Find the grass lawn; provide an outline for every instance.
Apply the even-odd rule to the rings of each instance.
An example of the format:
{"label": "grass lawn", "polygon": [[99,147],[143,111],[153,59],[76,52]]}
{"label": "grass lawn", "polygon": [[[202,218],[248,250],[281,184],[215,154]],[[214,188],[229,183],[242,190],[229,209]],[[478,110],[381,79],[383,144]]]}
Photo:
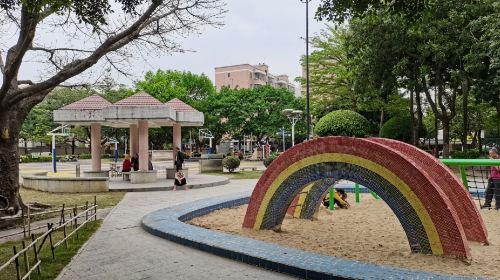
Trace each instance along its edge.
{"label": "grass lawn", "polygon": [[242,171],[230,173],[231,172],[215,172],[205,173],[203,174],[214,175],[223,176],[233,180],[242,179],[256,179],[260,178],[264,171],[260,171],[258,170],[256,171]]}
{"label": "grass lawn", "polygon": [[[64,244],[60,245],[55,252],[55,256],[56,260],[53,260],[50,248],[49,240],[47,239],[39,253],[39,257],[41,261],[41,275],[38,275],[36,270],[32,272],[31,279],[55,279],[64,267],[68,264],[79,249],[92,235],[101,225],[101,220],[89,222],[85,228],[85,226],[80,229],[78,239],[76,239],[76,234],[69,238],[68,239],[68,248],[65,248]],[[3,264],[13,256],[13,246],[16,245],[18,253],[21,249],[21,241],[14,241],[0,244],[0,264]],[[15,265],[13,264],[0,272],[0,280],[5,280],[16,279],[16,272]],[[63,231],[57,231],[52,235],[54,244],[63,238]],[[30,249],[27,254],[30,261],[30,268],[34,263],[34,254],[32,249]],[[21,257],[19,260],[21,273],[25,273],[24,259]],[[31,239],[25,240],[26,245],[30,243]],[[40,242],[36,243],[39,247]]]}
{"label": "grass lawn", "polygon": [[63,203],[67,206],[72,206],[76,205],[81,206],[85,204],[87,200],[91,205],[94,200],[94,196],[98,197],[97,198],[97,203],[101,209],[104,208],[112,207],[118,204],[124,196],[125,192],[115,192],[93,193],[54,193],[44,192],[22,188],[21,187],[20,193],[24,203],[37,202],[51,205],[56,208],[61,207]]}

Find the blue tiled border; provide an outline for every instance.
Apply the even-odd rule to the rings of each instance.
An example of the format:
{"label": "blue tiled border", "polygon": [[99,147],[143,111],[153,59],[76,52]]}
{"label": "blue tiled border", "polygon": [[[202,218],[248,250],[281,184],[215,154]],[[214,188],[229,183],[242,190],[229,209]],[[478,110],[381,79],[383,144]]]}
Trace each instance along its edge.
{"label": "blue tiled border", "polygon": [[155,211],[143,217],[142,226],[145,230],[152,234],[180,244],[192,247],[221,256],[260,267],[306,279],[480,279],[474,278],[446,275],[365,263],[312,253],[244,237],[206,229],[187,224],[185,222],[197,217],[207,214],[216,210],[247,204],[249,200],[249,193],[205,199]]}

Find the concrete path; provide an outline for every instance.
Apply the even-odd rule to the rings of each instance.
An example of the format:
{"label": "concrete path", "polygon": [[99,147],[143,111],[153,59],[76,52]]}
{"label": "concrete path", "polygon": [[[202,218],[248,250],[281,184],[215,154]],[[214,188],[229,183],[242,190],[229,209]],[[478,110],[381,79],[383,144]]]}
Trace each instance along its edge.
{"label": "concrete path", "polygon": [[[123,181],[123,178],[110,178],[109,185],[109,190],[112,191],[140,192],[153,191],[159,191],[172,190],[174,185],[174,179],[158,178],[158,182],[143,184],[132,184],[128,181]],[[221,176],[198,174],[193,175],[191,173],[187,179],[187,183],[186,187],[193,189],[203,188],[224,185],[229,183],[229,179],[225,177]],[[183,189],[184,187],[179,188]]]}
{"label": "concrete path", "polygon": [[127,193],[122,201],[112,211],[104,221],[102,226],[58,277],[59,280],[82,279],[245,279],[291,279],[284,275],[264,270],[176,244],[149,234],[142,229],[140,224],[143,216],[148,213],[163,208],[195,200],[227,194],[251,191],[257,180],[233,180],[230,184],[217,187],[175,192],[153,192]]}

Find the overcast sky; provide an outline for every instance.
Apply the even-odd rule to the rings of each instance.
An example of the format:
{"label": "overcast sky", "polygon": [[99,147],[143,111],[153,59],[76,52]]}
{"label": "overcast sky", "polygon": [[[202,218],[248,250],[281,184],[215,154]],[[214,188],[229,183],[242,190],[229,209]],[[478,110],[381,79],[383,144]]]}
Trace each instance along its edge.
{"label": "overcast sky", "polygon": [[[225,26],[218,29],[207,28],[202,35],[186,39],[183,44],[184,47],[195,51],[194,53],[174,54],[172,56],[152,57],[146,61],[138,60],[134,68],[135,74],[140,78],[147,70],[166,69],[184,70],[199,74],[204,73],[214,81],[214,67],[219,66],[248,63],[252,64],[265,63],[269,65],[271,74],[288,74],[292,80],[296,77],[301,75],[301,68],[299,64],[300,56],[305,53],[305,43],[301,37],[305,37],[305,5],[298,0],[227,0],[227,6],[228,12],[225,17]],[[314,13],[320,0],[313,0],[310,4],[310,34],[318,33],[326,24],[314,21]],[[128,79],[121,77],[118,82],[128,84],[133,83]]]}
{"label": "overcast sky", "polygon": [[[131,72],[132,77],[122,76],[115,70],[110,74],[116,82],[133,86],[133,82],[143,77],[146,71],[159,69],[189,71],[198,74],[203,73],[214,81],[214,67],[247,63],[251,64],[266,63],[270,68],[270,73],[276,75],[285,74],[289,75],[292,81],[302,73],[299,61],[300,57],[305,53],[305,4],[298,0],[226,0],[228,10],[224,19],[224,26],[219,28],[206,27],[200,35],[189,37],[180,42],[184,48],[194,52],[178,53],[161,56],[152,56],[136,53],[127,72]],[[39,81],[41,77],[47,76],[44,65],[37,64],[32,57],[26,58],[20,71],[20,78]],[[97,65],[69,81],[70,84],[98,80],[103,74],[102,66]],[[37,35],[42,43],[46,43],[70,47],[60,34],[48,31],[38,30]],[[320,0],[313,0],[310,4],[310,36],[316,34],[326,27],[325,23],[315,21],[314,14]],[[3,41],[0,45],[4,49],[14,43],[18,35],[15,28],[7,26],[6,30],[0,37]],[[80,43],[77,39],[74,43],[79,48],[84,48],[85,41]]]}

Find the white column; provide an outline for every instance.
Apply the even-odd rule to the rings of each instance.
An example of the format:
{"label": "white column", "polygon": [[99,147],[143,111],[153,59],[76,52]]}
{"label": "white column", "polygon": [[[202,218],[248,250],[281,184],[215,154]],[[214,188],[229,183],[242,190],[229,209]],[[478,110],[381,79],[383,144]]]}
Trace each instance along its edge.
{"label": "white column", "polygon": [[139,166],[139,170],[148,170],[148,164],[149,158],[148,154],[149,148],[148,150],[149,145],[148,141],[148,121],[146,120],[141,120],[139,121],[138,130],[138,142]]}
{"label": "white column", "polygon": [[101,124],[97,123],[92,123],[91,126],[91,165],[92,171],[99,172],[101,171]]}

